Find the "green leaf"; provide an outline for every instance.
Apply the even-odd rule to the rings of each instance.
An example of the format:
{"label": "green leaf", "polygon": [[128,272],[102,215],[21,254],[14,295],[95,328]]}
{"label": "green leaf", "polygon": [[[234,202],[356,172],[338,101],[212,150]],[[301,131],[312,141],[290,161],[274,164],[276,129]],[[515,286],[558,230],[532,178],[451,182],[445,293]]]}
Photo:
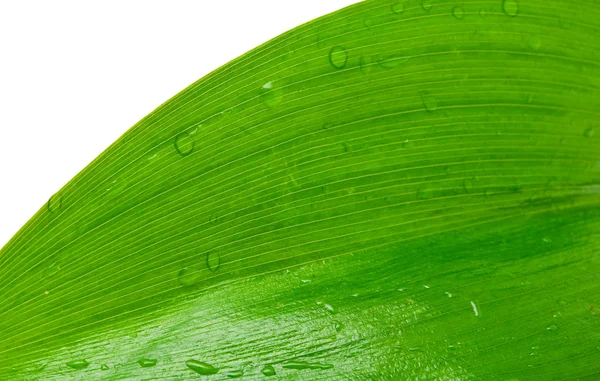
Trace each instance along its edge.
{"label": "green leaf", "polygon": [[426,379],[519,380],[598,379],[600,372],[600,102],[599,90],[600,4],[590,0],[458,2],[424,1],[366,1],[300,26],[255,49],[199,80],[140,121],[48,201],[0,252],[0,380],[230,379],[337,380]]}

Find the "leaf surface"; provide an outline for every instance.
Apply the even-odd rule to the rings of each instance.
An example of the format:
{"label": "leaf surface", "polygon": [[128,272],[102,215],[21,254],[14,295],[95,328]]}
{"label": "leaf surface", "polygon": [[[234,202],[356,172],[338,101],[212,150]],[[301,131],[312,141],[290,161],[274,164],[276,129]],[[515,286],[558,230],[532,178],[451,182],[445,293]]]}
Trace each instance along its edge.
{"label": "leaf surface", "polygon": [[140,121],[48,201],[0,252],[0,379],[21,380],[223,379],[376,380],[594,380],[600,376],[600,99],[599,94],[600,4],[595,1],[366,1],[305,24],[266,43],[199,80]]}

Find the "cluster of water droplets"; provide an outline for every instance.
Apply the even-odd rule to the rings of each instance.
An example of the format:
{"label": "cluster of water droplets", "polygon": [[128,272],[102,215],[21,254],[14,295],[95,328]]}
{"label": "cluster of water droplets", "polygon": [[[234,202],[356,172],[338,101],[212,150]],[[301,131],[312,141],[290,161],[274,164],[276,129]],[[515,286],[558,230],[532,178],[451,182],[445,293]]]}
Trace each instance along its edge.
{"label": "cluster of water droplets", "polygon": [[[189,359],[184,363],[187,368],[200,375],[207,376],[214,375],[222,371],[221,369],[209,363],[195,359]],[[290,361],[281,365],[281,369],[302,370],[326,370],[335,367],[331,364],[323,363],[315,363],[303,361]],[[85,370],[92,364],[84,359],[80,359],[64,363],[69,367],[75,370]],[[277,375],[274,365],[268,364],[260,367],[260,372],[265,376],[269,377]],[[143,368],[150,368],[156,366],[158,362],[156,359],[142,358],[136,362]],[[238,369],[229,370],[225,373],[228,378],[241,378],[244,374],[244,370],[240,368]],[[111,368],[106,364],[101,364],[100,370],[105,371]],[[337,325],[335,330],[338,330]]]}

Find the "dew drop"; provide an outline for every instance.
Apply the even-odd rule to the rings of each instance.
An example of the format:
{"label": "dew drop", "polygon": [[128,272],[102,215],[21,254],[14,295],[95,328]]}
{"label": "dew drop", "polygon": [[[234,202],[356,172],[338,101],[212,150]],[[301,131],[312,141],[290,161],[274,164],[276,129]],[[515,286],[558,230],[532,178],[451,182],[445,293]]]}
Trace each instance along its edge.
{"label": "dew drop", "polygon": [[215,114],[210,117],[209,122],[211,125],[215,125],[221,122],[226,119],[232,114],[233,110],[233,108],[229,108]]}
{"label": "dew drop", "polygon": [[555,325],[553,324],[547,327],[548,332],[549,331],[555,331],[559,328]]}
{"label": "dew drop", "polygon": [[182,156],[187,156],[192,153],[195,147],[195,134],[199,128],[195,127],[182,132],[176,136],[174,143],[176,149],[178,153]]}
{"label": "dew drop", "polygon": [[62,207],[63,201],[62,196],[57,193],[50,197],[47,203],[47,208],[49,212],[53,213],[57,213]]}
{"label": "dew drop", "polygon": [[340,46],[336,46],[332,48],[331,49],[329,53],[329,59],[332,66],[337,69],[341,69],[346,65],[347,59],[348,58],[346,50]]}
{"label": "dew drop", "polygon": [[138,361],[139,365],[144,368],[148,367],[152,367],[156,365],[157,364],[157,360],[153,359],[149,359],[143,358],[139,360]]}
{"label": "dew drop", "polygon": [[34,372],[40,372],[42,371],[47,367],[48,363],[43,363],[43,364],[39,366],[39,367],[34,370]]}
{"label": "dew drop", "polygon": [[76,361],[67,362],[66,365],[73,369],[80,370],[87,368],[90,364],[85,360],[74,360]]}
{"label": "dew drop", "polygon": [[197,373],[203,375],[211,375],[215,374],[219,372],[219,369],[212,366],[212,365],[196,360],[192,359],[185,362],[186,366]]}
{"label": "dew drop", "polygon": [[514,17],[518,14],[519,10],[519,6],[517,0],[504,0],[503,3],[502,8],[503,6],[503,11],[509,16]]}
{"label": "dew drop", "polygon": [[267,107],[272,108],[276,107],[281,103],[283,95],[281,89],[275,87],[272,81],[270,81],[263,85],[261,92],[261,97],[263,102]]}
{"label": "dew drop", "polygon": [[464,12],[463,8],[459,6],[455,6],[452,10],[452,13],[455,18],[459,20],[462,20],[464,17]]}
{"label": "dew drop", "polygon": [[433,95],[426,91],[421,91],[421,99],[424,106],[427,111],[432,112],[436,110],[437,108],[437,101]]}
{"label": "dew drop", "polygon": [[330,369],[334,367],[332,364],[310,363],[301,361],[297,361],[293,362],[290,362],[283,365],[282,367],[288,369],[302,370],[306,369],[310,369],[321,370]]}
{"label": "dew drop", "polygon": [[180,285],[185,287],[194,285],[200,281],[202,274],[200,269],[187,268],[187,267],[180,270],[178,274],[178,281]]}
{"label": "dew drop", "polygon": [[370,27],[374,24],[374,22],[372,18],[365,18],[363,22],[365,26],[365,27],[369,28]]}
{"label": "dew drop", "polygon": [[104,364],[102,364],[100,368],[101,370],[106,371],[104,370],[109,370],[109,369],[108,365]]}
{"label": "dew drop", "polygon": [[396,3],[391,6],[392,12],[398,15],[402,15],[405,9],[405,7],[404,3]]}
{"label": "dew drop", "polygon": [[361,56],[360,59],[359,63],[361,72],[365,75],[369,74],[372,70],[373,64],[373,59],[370,57],[365,56]]}
{"label": "dew drop", "polygon": [[334,326],[336,332],[338,332],[338,333],[342,331],[344,327],[343,323],[339,322],[336,322]]}
{"label": "dew drop", "polygon": [[220,253],[210,252],[207,255],[207,265],[209,269],[213,272],[215,272],[219,269],[221,264],[220,259]]}
{"label": "dew drop", "polygon": [[539,36],[537,35],[529,35],[527,38],[527,43],[529,47],[535,50],[537,50],[540,48],[541,44],[541,40]]}
{"label": "dew drop", "polygon": [[587,137],[592,137],[594,135],[594,131],[593,127],[591,127],[587,128],[584,132],[584,136]]}
{"label": "dew drop", "polygon": [[474,313],[476,317],[479,316],[478,308],[477,307],[475,303],[475,302],[472,301],[470,302]]}
{"label": "dew drop", "polygon": [[413,141],[412,141],[408,139],[406,139],[406,140],[402,142],[402,147],[405,148],[410,148],[414,146],[414,145]]}
{"label": "dew drop", "polygon": [[405,56],[393,55],[391,56],[387,56],[381,57],[378,61],[378,65],[383,68],[386,69],[392,69],[398,67],[398,66],[407,62],[409,58]]}
{"label": "dew drop", "polygon": [[473,184],[472,180],[468,179],[466,179],[465,181],[464,179],[463,186],[464,188],[467,193],[471,193],[473,189]]}
{"label": "dew drop", "polygon": [[276,375],[276,372],[273,366],[271,365],[266,365],[262,368],[261,372],[263,375],[268,376],[272,376]]}
{"label": "dew drop", "polygon": [[[417,188],[417,192],[416,196],[418,200],[425,200],[430,199],[433,197],[433,193],[430,189],[424,188],[419,188],[418,190]],[[425,288],[429,288],[428,286],[424,286]]]}
{"label": "dew drop", "polygon": [[433,4],[433,0],[422,0],[421,3],[422,8],[426,11],[430,11],[432,8]]}
{"label": "dew drop", "polygon": [[227,377],[230,378],[239,378],[243,376],[243,374],[244,374],[242,369],[236,369],[238,370],[234,370],[227,373]]}

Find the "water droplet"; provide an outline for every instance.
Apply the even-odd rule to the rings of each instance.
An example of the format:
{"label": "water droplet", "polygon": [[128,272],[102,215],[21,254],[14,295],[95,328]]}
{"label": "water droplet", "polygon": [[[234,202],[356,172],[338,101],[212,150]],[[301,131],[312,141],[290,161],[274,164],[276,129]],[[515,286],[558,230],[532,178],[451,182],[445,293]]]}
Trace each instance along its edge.
{"label": "water droplet", "polygon": [[219,372],[219,369],[212,366],[212,365],[196,360],[191,359],[191,360],[186,361],[186,366],[197,373],[203,375],[211,375],[215,374]]}
{"label": "water droplet", "polygon": [[433,95],[426,91],[421,91],[420,96],[421,94],[421,99],[424,106],[427,111],[432,112],[436,110],[437,108],[437,101]]}
{"label": "water droplet", "polygon": [[426,11],[430,11],[432,8],[433,4],[433,0],[422,0],[421,3],[422,8]]}
{"label": "water droplet", "polygon": [[336,331],[336,332],[340,332],[342,331],[344,327],[343,323],[339,322],[336,322],[334,326]]}
{"label": "water droplet", "polygon": [[369,28],[370,27],[374,24],[374,22],[372,18],[365,18],[363,22],[365,26],[365,27]]}
{"label": "water droplet", "polygon": [[262,368],[261,372],[263,375],[268,376],[272,376],[276,375],[276,372],[273,366],[271,365],[266,365]]}
{"label": "water droplet", "polygon": [[32,371],[36,372],[40,372],[46,368],[48,364],[49,363],[44,363],[38,367],[34,370]]}
{"label": "water droplet", "polygon": [[470,302],[473,310],[476,317],[479,316],[479,313],[476,305],[475,302],[472,301]]}
{"label": "water droplet", "polygon": [[74,360],[76,361],[67,362],[66,365],[73,369],[80,370],[87,368],[90,364],[85,360]]}
{"label": "water droplet", "polygon": [[486,9],[482,8],[479,11],[479,15],[483,18],[487,17],[488,13],[488,11]]}
{"label": "water droplet", "polygon": [[180,270],[178,274],[178,282],[183,286],[191,286],[199,282],[202,276],[202,270],[198,269],[188,268],[187,267]]}
{"label": "water droplet", "polygon": [[519,10],[519,6],[517,0],[503,0],[503,11],[508,15],[512,17],[514,17],[518,14]]}
{"label": "water droplet", "polygon": [[267,107],[272,108],[276,107],[281,103],[283,95],[281,89],[275,87],[275,86],[271,80],[262,86],[261,93],[261,97],[263,102]]}
{"label": "water droplet", "polygon": [[49,212],[53,213],[57,213],[62,207],[63,201],[62,196],[57,193],[50,197],[47,203],[47,208]]}
{"label": "water droplet", "polygon": [[452,10],[452,13],[455,18],[459,20],[462,20],[464,17],[464,12],[463,8],[459,6],[455,6]]}
{"label": "water droplet", "polygon": [[409,58],[405,56],[393,55],[391,56],[385,56],[381,57],[378,61],[378,65],[383,68],[386,69],[392,69],[397,67],[402,64],[407,62]]}
{"label": "water droplet", "polygon": [[406,140],[402,142],[402,147],[405,148],[410,148],[414,146],[414,142],[408,139],[406,139]]}
{"label": "water droplet", "polygon": [[400,15],[402,15],[405,9],[405,7],[404,3],[396,3],[391,6],[391,8],[393,13]]}
{"label": "water droplet", "polygon": [[584,136],[587,137],[592,137],[594,135],[594,131],[593,127],[591,127],[587,128],[584,132]]}
{"label": "water droplet", "polygon": [[360,69],[363,74],[366,75],[372,71],[373,63],[373,59],[370,57],[366,56],[362,56],[361,55],[359,65],[360,63]]}
{"label": "water droplet", "polygon": [[138,361],[138,362],[140,366],[145,368],[148,367],[152,367],[156,365],[157,364],[157,360],[153,359],[149,359],[143,358],[139,360]]}
{"label": "water droplet", "polygon": [[428,289],[431,287],[427,285],[423,285],[424,288]]}
{"label": "water droplet", "polygon": [[177,135],[174,142],[175,147],[178,153],[182,156],[187,156],[192,153],[195,147],[195,134],[199,127],[194,127],[186,130]]}
{"label": "water droplet", "polygon": [[348,58],[346,50],[340,46],[336,46],[332,48],[331,49],[329,53],[329,59],[332,66],[337,69],[341,69],[346,65],[347,59]]}
{"label": "water droplet", "polygon": [[527,97],[527,101],[528,103],[532,103],[534,101],[534,97],[533,94],[529,94]]}
{"label": "water droplet", "polygon": [[537,35],[530,35],[528,36],[527,37],[527,43],[529,47],[535,50],[537,50],[540,48],[541,44],[541,40],[539,36]]}
{"label": "water droplet", "polygon": [[220,267],[221,264],[220,259],[220,253],[210,252],[207,255],[207,263],[208,267],[212,272],[216,272]]}
{"label": "water droplet", "polygon": [[453,296],[451,293],[447,292],[444,293],[450,298]]}
{"label": "water droplet", "polygon": [[463,186],[465,190],[465,192],[470,193],[472,192],[473,188],[473,184],[472,180],[468,179],[467,179],[465,180],[464,181]]}
{"label": "water droplet", "polygon": [[243,369],[236,369],[238,370],[233,370],[228,372],[227,375],[228,378],[238,378],[242,377],[244,373],[243,374]]}
{"label": "water droplet", "polygon": [[[420,188],[416,190],[418,191],[417,192],[416,196],[418,200],[424,200],[431,199],[433,196],[433,191],[427,188]],[[424,287],[428,288],[430,287],[426,286]]]}
{"label": "water droplet", "polygon": [[330,369],[335,367],[331,364],[311,363],[299,361],[294,361],[296,362],[290,362],[283,365],[282,367],[288,369],[294,369],[298,370],[311,369],[321,370]]}
{"label": "water droplet", "polygon": [[334,313],[335,311],[333,307],[329,304],[324,304],[324,306],[329,312]]}
{"label": "water droplet", "polygon": [[106,371],[104,370],[109,370],[109,369],[108,365],[104,364],[102,364],[100,368],[101,370]]}
{"label": "water droplet", "polygon": [[549,326],[548,325],[547,330],[551,331],[555,331],[559,328],[555,325],[553,324]]}

